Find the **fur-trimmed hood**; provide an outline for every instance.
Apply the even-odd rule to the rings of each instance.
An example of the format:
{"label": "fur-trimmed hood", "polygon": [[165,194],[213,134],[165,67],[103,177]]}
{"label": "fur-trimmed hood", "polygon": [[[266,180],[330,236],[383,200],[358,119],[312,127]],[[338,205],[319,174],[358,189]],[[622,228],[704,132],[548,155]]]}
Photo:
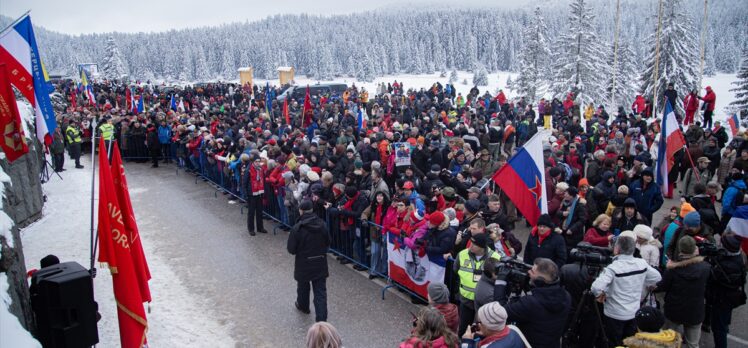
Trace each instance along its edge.
{"label": "fur-trimmed hood", "polygon": [[683,268],[693,264],[696,264],[704,261],[704,257],[700,256],[697,256],[689,258],[678,261],[672,261],[668,262],[666,268],[669,269]]}
{"label": "fur-trimmed hood", "polygon": [[673,330],[664,330],[657,333],[638,333],[633,336],[624,339],[624,345],[630,348],[681,348],[681,335]]}

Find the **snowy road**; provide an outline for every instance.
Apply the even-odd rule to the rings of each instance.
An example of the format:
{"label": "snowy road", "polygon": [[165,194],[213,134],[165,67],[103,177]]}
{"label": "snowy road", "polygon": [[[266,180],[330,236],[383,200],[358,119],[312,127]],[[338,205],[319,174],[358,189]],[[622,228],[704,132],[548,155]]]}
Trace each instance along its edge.
{"label": "snowy road", "polygon": [[[181,172],[177,176],[173,166],[154,169],[146,164],[125,163],[134,210],[153,278],[150,283],[154,301],[149,316],[149,340],[152,347],[203,346],[228,347],[302,347],[306,331],[314,320],[314,315],[302,315],[294,309],[295,283],[292,276],[294,259],[285,251],[287,232],[250,237],[246,231],[246,215],[241,214],[239,204],[229,204],[227,198],[200,180],[196,185],[194,176]],[[381,286],[361,274],[330,259],[330,277],[327,282],[329,321],[339,329],[346,347],[393,347],[409,335],[411,312],[417,312],[417,307],[391,293],[381,301]],[[49,198],[44,219],[22,231],[28,269],[38,267],[38,260],[50,253],[58,255],[62,261],[74,260],[88,268],[90,185],[90,156],[83,161],[85,170],[70,169],[63,173],[64,182],[56,178],[43,186]],[[95,281],[95,291],[103,318],[99,324],[101,347],[115,347],[119,345],[110,275],[101,269]]]}

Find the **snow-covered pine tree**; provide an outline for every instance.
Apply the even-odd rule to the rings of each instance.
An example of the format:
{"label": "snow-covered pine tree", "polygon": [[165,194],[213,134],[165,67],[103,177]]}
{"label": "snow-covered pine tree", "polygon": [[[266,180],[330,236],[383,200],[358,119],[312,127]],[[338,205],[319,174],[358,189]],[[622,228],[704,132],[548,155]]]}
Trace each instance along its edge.
{"label": "snow-covered pine tree", "polygon": [[194,72],[195,64],[193,63],[192,52],[190,49],[185,49],[182,54],[181,70],[178,76],[178,79],[183,82],[188,82],[194,80]]}
{"label": "snow-covered pine tree", "polygon": [[[606,85],[607,99],[599,101],[607,105],[609,109],[616,110],[618,106],[627,106],[632,104],[639,85],[639,74],[635,60],[635,56],[629,43],[619,39],[616,75],[615,91],[613,91],[613,74],[614,52],[613,42],[607,48],[608,54],[607,61],[609,70],[606,74]],[[608,105],[611,101],[611,95],[615,95],[614,105]]]}
{"label": "snow-covered pine tree", "polygon": [[233,51],[230,46],[227,46],[222,55],[222,60],[220,74],[221,80],[224,81],[235,79],[238,77],[237,67],[236,67],[234,62]]}
{"label": "snow-covered pine tree", "polygon": [[743,52],[742,59],[739,70],[737,74],[737,81],[731,83],[737,87],[730,89],[731,92],[735,92],[735,100],[731,102],[729,107],[735,109],[736,112],[741,112],[741,114],[748,111],[748,49],[744,49]]}
{"label": "snow-covered pine tree", "polygon": [[476,70],[473,77],[473,85],[476,86],[487,86],[488,84],[488,73],[484,65],[480,64]]}
{"label": "snow-covered pine tree", "polygon": [[479,67],[477,42],[477,38],[473,35],[469,34],[467,39],[464,44],[465,44],[465,54],[463,64],[463,68],[469,71],[475,71]]}
{"label": "snow-covered pine tree", "polygon": [[456,69],[452,69],[452,70],[449,76],[449,82],[450,84],[454,84],[458,79],[458,77]]}
{"label": "snow-covered pine tree", "polygon": [[519,95],[534,103],[539,95],[543,94],[547,83],[543,77],[548,75],[548,59],[550,55],[546,33],[547,29],[544,19],[541,14],[540,7],[536,7],[533,17],[529,21],[523,33],[523,44],[519,54],[520,68],[520,73],[510,89],[516,90]]}
{"label": "snow-covered pine tree", "polygon": [[208,68],[208,66],[204,52],[202,46],[198,46],[194,48],[193,55],[195,59],[194,77],[196,81],[201,82],[205,82],[211,80],[213,77]]}
{"label": "snow-covered pine tree", "polygon": [[128,74],[128,70],[123,61],[121,54],[114,37],[109,36],[106,41],[102,63],[102,72],[104,77],[110,79],[119,79]]}
{"label": "snow-covered pine tree", "polygon": [[318,69],[316,78],[320,80],[331,80],[333,77],[334,66],[333,57],[329,47],[325,45],[319,48],[320,52],[320,55],[318,63]]}
{"label": "snow-covered pine tree", "polygon": [[514,91],[515,89],[515,83],[512,79],[510,74],[507,78],[505,88],[507,88],[509,90]]}
{"label": "snow-covered pine tree", "polygon": [[557,52],[557,57],[554,67],[555,74],[551,89],[555,97],[562,96],[571,91],[575,93],[576,100],[581,104],[603,100],[605,95],[604,87],[607,68],[604,59],[604,51],[598,41],[592,11],[585,0],[573,0],[570,5],[571,10],[566,31],[560,35],[556,47],[563,48],[561,52]]}
{"label": "snow-covered pine tree", "polygon": [[645,60],[646,65],[641,79],[643,84],[641,90],[646,98],[652,98],[656,84],[657,86],[657,110],[663,110],[664,106],[663,94],[666,90],[667,84],[672,82],[679,97],[677,101],[678,105],[674,106],[679,113],[683,114],[683,98],[690,89],[694,88],[698,78],[699,51],[698,46],[698,32],[694,27],[691,19],[684,11],[686,4],[681,0],[663,0],[659,55],[659,67],[656,82],[654,78],[655,64],[656,60],[657,22],[655,17],[655,26],[646,41],[646,46],[650,48],[650,54]]}

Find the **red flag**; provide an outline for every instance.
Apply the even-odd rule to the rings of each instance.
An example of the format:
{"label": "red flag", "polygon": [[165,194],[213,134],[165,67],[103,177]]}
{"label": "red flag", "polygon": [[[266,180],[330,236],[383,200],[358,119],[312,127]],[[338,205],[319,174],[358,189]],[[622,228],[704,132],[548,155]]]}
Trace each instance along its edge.
{"label": "red flag", "polygon": [[302,128],[304,128],[310,126],[312,121],[313,110],[312,108],[310,94],[310,89],[308,85],[307,85],[305,98],[303,110],[303,121]]}
{"label": "red flag", "polygon": [[9,164],[29,151],[27,146],[20,115],[5,64],[0,64],[0,132],[2,132],[2,141],[0,141],[0,145],[5,153]]}
{"label": "red flag", "polygon": [[124,168],[120,154],[118,143],[115,141],[112,146],[112,158],[111,167],[114,186],[117,196],[119,205],[122,211],[123,220],[128,236],[129,234],[130,249],[133,265],[138,282],[142,302],[151,302],[151,297],[148,282],[151,278],[149,268],[143,251],[140,237],[129,194],[128,186]]}
{"label": "red flag", "polygon": [[107,264],[112,274],[114,294],[117,305],[121,347],[126,348],[141,348],[146,342],[147,321],[144,309],[132,256],[130,239],[125,226],[122,211],[119,204],[106,153],[107,153],[103,138],[100,138],[99,145],[99,189],[98,232],[100,249],[98,258],[99,262]]}
{"label": "red flag", "polygon": [[77,107],[77,100],[76,91],[75,89],[71,89],[71,105],[73,109],[76,109]]}
{"label": "red flag", "polygon": [[289,98],[285,98],[284,101],[283,108],[283,112],[286,122],[287,125],[290,125],[290,118],[288,106],[288,102],[287,99]]}
{"label": "red flag", "polygon": [[132,110],[131,96],[131,92],[129,88],[126,88],[125,105],[126,103],[125,108],[128,112]]}

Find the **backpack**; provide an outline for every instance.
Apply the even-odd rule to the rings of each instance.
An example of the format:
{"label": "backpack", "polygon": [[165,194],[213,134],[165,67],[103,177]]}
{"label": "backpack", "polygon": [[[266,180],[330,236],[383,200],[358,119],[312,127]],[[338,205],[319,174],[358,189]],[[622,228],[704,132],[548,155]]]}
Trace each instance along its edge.
{"label": "backpack", "polygon": [[573,171],[571,167],[567,164],[563,162],[560,162],[558,166],[559,167],[564,171],[564,181],[569,181],[571,178],[573,174]]}

